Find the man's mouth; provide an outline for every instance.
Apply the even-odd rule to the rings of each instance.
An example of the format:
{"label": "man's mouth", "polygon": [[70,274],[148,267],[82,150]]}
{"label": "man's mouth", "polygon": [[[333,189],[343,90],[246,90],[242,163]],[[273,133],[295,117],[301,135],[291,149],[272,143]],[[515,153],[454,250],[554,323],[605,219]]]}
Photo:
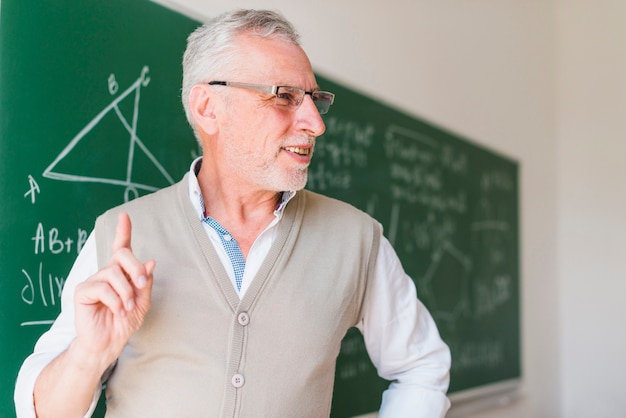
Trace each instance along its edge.
{"label": "man's mouth", "polygon": [[284,149],[287,151],[300,155],[305,156],[310,154],[311,148],[290,147],[285,147]]}

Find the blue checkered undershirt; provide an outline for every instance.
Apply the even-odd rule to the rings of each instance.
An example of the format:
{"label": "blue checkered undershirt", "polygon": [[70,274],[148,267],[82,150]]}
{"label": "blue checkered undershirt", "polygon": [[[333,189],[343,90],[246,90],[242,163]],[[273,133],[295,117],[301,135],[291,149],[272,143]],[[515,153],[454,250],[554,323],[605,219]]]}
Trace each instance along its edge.
{"label": "blue checkered undershirt", "polygon": [[234,270],[235,279],[237,290],[241,290],[242,281],[245,268],[245,261],[240,248],[236,240],[221,224],[211,217],[204,217],[202,220],[216,231],[227,254]]}
{"label": "blue checkered undershirt", "polygon": [[203,198],[200,195],[200,204],[203,216],[202,221],[216,231],[228,256],[234,271],[236,285],[238,292],[241,288],[245,266],[245,260],[236,239],[216,220],[206,215],[206,211]]}
{"label": "blue checkered undershirt", "polygon": [[[237,290],[241,290],[246,263],[240,248],[236,240],[218,221],[211,217],[206,215],[206,210],[201,192],[199,197],[202,214],[201,220],[217,232],[223,247],[233,268]],[[278,213],[295,194],[295,192],[283,192],[279,203],[275,209]]]}

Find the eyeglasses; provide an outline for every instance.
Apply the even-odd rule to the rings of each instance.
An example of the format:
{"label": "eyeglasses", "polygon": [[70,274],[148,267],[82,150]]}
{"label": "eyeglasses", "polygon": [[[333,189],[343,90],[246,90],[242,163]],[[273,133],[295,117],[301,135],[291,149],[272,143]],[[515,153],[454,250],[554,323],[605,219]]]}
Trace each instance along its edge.
{"label": "eyeglasses", "polygon": [[208,85],[218,85],[242,88],[252,90],[263,92],[269,94],[275,95],[275,105],[280,108],[294,110],[300,106],[306,94],[310,95],[317,109],[320,114],[326,114],[333,103],[335,96],[333,93],[317,90],[311,91],[307,91],[301,88],[289,86],[270,86],[235,82],[223,81],[209,81]]}

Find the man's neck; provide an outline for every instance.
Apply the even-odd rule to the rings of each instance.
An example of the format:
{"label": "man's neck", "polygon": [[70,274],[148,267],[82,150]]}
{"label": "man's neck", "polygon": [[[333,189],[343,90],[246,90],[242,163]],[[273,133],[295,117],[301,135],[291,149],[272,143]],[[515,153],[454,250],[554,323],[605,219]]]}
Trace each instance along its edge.
{"label": "man's neck", "polygon": [[258,236],[271,222],[274,218],[274,212],[280,201],[281,193],[273,191],[252,191],[240,185],[218,182],[203,165],[197,175],[198,181],[203,198],[205,209],[205,216],[210,216],[221,224],[237,241],[245,257]]}

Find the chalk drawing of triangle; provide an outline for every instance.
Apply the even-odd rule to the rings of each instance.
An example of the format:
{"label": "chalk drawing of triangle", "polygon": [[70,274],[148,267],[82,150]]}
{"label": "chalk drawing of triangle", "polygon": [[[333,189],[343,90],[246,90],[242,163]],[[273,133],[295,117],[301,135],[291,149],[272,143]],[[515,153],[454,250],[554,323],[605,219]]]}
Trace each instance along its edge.
{"label": "chalk drawing of triangle", "polygon": [[[137,135],[138,113],[141,86],[146,86],[150,79],[145,77],[149,68],[144,67],[142,74],[130,87],[116,98],[92,119],[70,142],[43,172],[43,177],[60,181],[101,183],[122,186],[128,189],[138,189],[153,192],[161,187],[164,179],[169,185],[174,183],[172,178]],[[138,160],[144,160],[142,167],[150,164],[162,181],[155,182],[133,181],[133,167]],[[106,161],[98,161],[98,156],[105,155],[107,149],[123,149],[128,154],[124,157],[110,158]],[[123,110],[132,114],[130,118],[124,115]],[[125,144],[119,142],[124,140]]]}

